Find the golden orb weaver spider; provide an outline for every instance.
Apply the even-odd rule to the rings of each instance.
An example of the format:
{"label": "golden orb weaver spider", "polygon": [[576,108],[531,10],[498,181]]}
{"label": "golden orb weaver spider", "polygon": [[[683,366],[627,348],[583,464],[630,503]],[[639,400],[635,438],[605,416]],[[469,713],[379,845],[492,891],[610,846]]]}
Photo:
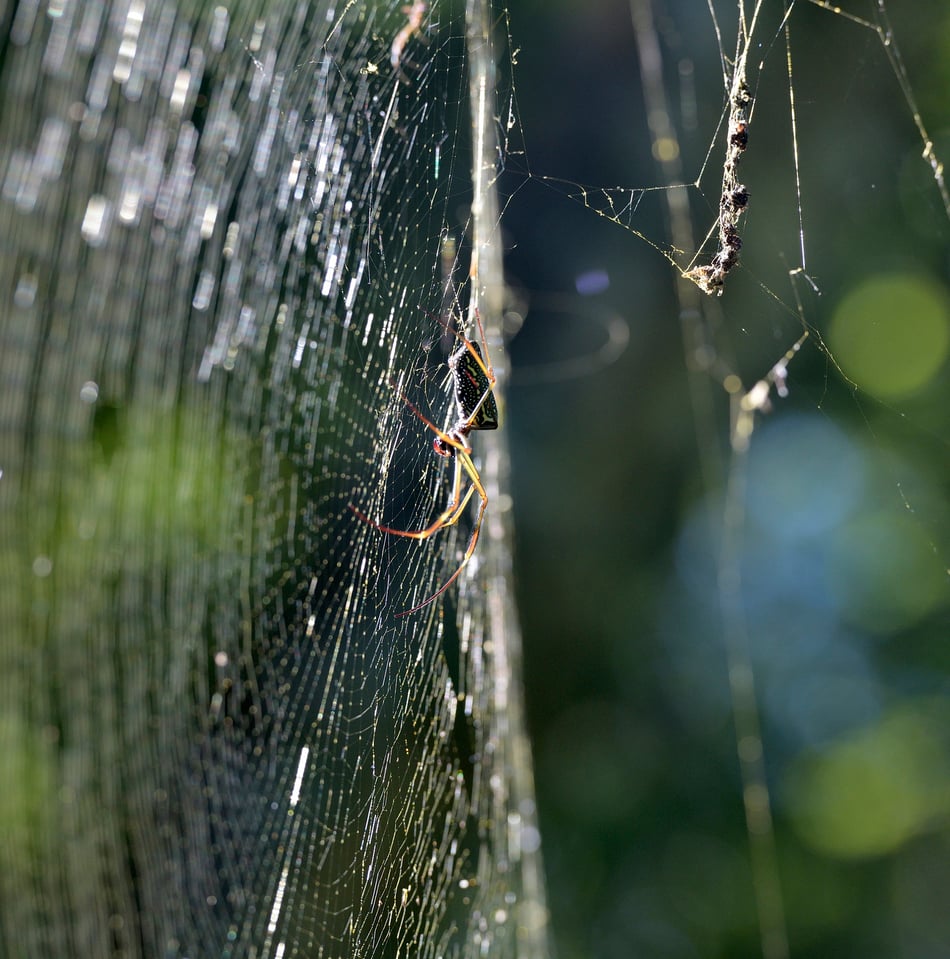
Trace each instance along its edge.
{"label": "golden orb weaver spider", "polygon": [[[475,524],[461,563],[445,583],[429,597],[398,616],[407,616],[427,606],[440,596],[455,582],[474,554],[483,518],[489,499],[471,455],[473,450],[467,438],[472,430],[488,430],[498,428],[498,411],[493,392],[496,381],[491,364],[485,332],[479,314],[474,311],[482,345],[467,339],[461,332],[451,331],[460,344],[447,360],[453,383],[457,419],[449,429],[443,431],[432,422],[400,391],[400,396],[413,412],[435,435],[432,448],[440,457],[454,457],[455,465],[451,498],[447,507],[433,523],[422,530],[410,531],[394,528],[375,522],[351,504],[350,508],[359,519],[385,533],[424,541],[442,529],[456,524],[474,494],[478,493],[480,502]],[[462,496],[463,472],[471,483]]]}

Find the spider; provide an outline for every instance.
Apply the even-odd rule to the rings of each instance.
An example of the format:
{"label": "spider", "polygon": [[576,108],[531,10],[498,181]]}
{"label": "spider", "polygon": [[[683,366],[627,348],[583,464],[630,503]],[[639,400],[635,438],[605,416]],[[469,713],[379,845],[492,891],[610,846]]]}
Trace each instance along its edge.
{"label": "spider", "polygon": [[[446,591],[459,576],[474,554],[483,518],[489,499],[472,456],[472,448],[467,438],[472,430],[489,430],[498,428],[498,411],[493,392],[496,381],[491,364],[483,325],[477,311],[475,315],[484,352],[479,344],[469,340],[460,332],[453,333],[459,341],[458,348],[449,356],[448,365],[452,377],[457,414],[456,422],[444,432],[429,419],[400,391],[400,396],[418,418],[434,433],[433,448],[437,455],[455,460],[454,476],[450,502],[444,511],[425,529],[412,531],[402,530],[377,523],[350,504],[350,509],[364,522],[386,533],[419,540],[426,540],[441,530],[457,523],[473,495],[477,492],[480,502],[475,524],[461,563],[445,583],[433,595],[397,616],[407,616],[429,605]],[[467,490],[462,496],[462,488],[465,477],[471,482]]]}

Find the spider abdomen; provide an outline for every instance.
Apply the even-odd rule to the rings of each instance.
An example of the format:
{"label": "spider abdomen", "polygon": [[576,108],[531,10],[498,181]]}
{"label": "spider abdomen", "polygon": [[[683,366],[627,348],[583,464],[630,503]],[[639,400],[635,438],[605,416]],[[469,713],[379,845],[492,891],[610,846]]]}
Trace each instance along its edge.
{"label": "spider abdomen", "polygon": [[[468,423],[469,430],[489,430],[498,428],[498,412],[490,381],[482,361],[482,353],[478,343],[465,343],[449,359],[448,364],[453,374],[456,401],[461,422]],[[478,359],[472,353],[477,353]]]}

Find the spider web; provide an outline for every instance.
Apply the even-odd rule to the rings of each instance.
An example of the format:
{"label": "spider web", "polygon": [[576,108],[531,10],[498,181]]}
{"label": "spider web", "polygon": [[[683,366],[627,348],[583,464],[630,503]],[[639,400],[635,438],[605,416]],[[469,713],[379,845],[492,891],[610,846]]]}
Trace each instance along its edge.
{"label": "spider web", "polygon": [[[485,524],[478,553],[452,596],[404,620],[393,615],[433,592],[458,564],[464,527],[422,544],[395,541],[357,519],[348,506],[417,529],[444,508],[447,470],[399,389],[441,424],[450,411],[444,376],[443,310],[468,317],[478,303],[495,347],[496,215],[488,194],[492,145],[488,8],[435,2],[404,8],[397,3],[248,3],[236,7],[130,3],[8,6],[3,24],[0,168],[2,235],[2,612],[4,868],[0,880],[0,940],[4,954],[42,956],[437,956],[537,954],[542,948],[544,905],[538,875],[530,767],[520,716],[517,647],[504,569],[507,526],[503,512]],[[497,498],[505,461],[498,440],[483,482]]]}

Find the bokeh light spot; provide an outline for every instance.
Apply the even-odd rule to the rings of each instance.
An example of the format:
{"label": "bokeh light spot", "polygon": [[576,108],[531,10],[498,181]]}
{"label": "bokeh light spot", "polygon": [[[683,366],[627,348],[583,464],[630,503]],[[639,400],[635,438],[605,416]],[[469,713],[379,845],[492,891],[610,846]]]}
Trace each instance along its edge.
{"label": "bokeh light spot", "polygon": [[786,800],[790,816],[800,836],[814,848],[830,856],[845,859],[859,859],[892,853],[913,837],[941,826],[950,810],[950,759],[942,735],[950,719],[947,703],[918,700],[895,711],[876,724],[818,754],[810,754],[792,767],[787,780]]}
{"label": "bokeh light spot", "polygon": [[946,575],[927,536],[911,518],[891,513],[872,513],[863,515],[837,529],[830,544],[828,564],[828,583],[843,616],[871,633],[888,633],[911,625],[934,611],[945,601],[947,593]]}
{"label": "bokeh light spot", "polygon": [[829,341],[835,357],[846,374],[862,389],[881,398],[890,399],[910,394],[926,386],[945,362],[950,346],[950,298],[942,287],[924,277],[900,274],[877,277],[855,288],[840,303],[831,321]]}
{"label": "bokeh light spot", "polygon": [[824,534],[844,521],[854,510],[863,497],[866,484],[868,467],[865,457],[844,432],[818,416],[793,415],[774,418],[758,433],[751,452],[748,507],[751,519],[778,540],[783,548],[805,539]]}

